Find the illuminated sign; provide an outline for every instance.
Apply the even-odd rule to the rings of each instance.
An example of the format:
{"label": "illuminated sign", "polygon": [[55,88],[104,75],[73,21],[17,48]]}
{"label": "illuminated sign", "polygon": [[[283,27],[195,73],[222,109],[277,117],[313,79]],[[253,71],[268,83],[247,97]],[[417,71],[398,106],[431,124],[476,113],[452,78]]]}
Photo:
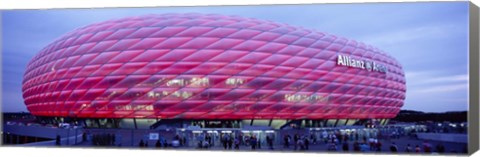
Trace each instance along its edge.
{"label": "illuminated sign", "polygon": [[349,56],[339,55],[338,54],[337,61],[337,65],[345,66],[355,68],[364,69],[368,71],[373,71],[377,72],[386,73],[387,71],[387,70],[386,66],[377,63],[373,61],[363,60],[354,58]]}
{"label": "illuminated sign", "polygon": [[150,133],[149,136],[149,140],[158,140],[159,138],[159,133]]}

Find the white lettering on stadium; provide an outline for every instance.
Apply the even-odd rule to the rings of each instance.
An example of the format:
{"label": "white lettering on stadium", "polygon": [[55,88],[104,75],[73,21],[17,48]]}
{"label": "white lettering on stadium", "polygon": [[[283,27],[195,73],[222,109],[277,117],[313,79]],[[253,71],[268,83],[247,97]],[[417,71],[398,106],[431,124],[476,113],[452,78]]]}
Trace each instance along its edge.
{"label": "white lettering on stadium", "polygon": [[373,61],[363,60],[357,59],[349,56],[339,55],[338,54],[337,61],[337,65],[345,66],[355,68],[364,69],[370,71],[374,71],[384,73],[388,72],[386,66],[377,63]]}

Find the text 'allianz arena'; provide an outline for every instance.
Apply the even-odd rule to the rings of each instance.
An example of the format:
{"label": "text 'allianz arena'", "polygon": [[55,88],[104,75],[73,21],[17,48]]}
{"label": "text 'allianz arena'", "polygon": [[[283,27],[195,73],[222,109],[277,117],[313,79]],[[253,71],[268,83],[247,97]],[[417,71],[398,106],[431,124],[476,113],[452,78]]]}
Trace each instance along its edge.
{"label": "text 'allianz arena'", "polygon": [[233,16],[194,14],[163,14],[126,18],[93,24],[73,31],[61,37],[46,47],[29,62],[23,79],[23,96],[28,109],[33,115],[55,117],[101,118],[158,118],[199,119],[351,119],[394,118],[403,105],[406,90],[404,73],[400,64],[393,58],[376,48],[351,40],[324,33],[268,21]]}

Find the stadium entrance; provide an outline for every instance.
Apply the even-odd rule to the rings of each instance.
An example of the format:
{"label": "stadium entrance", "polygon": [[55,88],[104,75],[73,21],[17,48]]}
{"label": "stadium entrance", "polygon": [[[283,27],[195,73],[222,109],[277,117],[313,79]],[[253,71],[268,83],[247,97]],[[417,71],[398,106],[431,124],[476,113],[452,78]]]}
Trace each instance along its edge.
{"label": "stadium entrance", "polygon": [[233,147],[237,144],[240,146],[249,146],[253,144],[252,139],[256,139],[257,145],[266,145],[266,140],[268,135],[273,141],[276,141],[278,136],[278,131],[270,129],[260,128],[208,128],[191,127],[187,128],[176,129],[176,134],[186,138],[187,144],[191,146],[195,146],[199,148],[207,148],[215,146],[224,146],[228,148]]}

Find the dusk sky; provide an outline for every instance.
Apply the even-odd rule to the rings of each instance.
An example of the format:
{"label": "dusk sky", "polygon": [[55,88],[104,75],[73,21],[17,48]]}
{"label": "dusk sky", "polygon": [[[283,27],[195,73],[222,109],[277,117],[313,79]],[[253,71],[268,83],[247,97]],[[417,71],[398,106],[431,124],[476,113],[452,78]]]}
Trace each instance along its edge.
{"label": "dusk sky", "polygon": [[466,111],[468,106],[468,2],[441,2],[431,3],[424,2],[420,3],[386,3],[352,4],[288,5],[248,6],[196,7],[125,8],[111,9],[67,9],[45,10],[13,10],[1,11],[2,23],[2,111],[7,112],[27,111],[23,101],[21,88],[23,77],[27,63],[44,47],[64,34],[77,28],[111,19],[149,14],[176,13],[213,13],[227,15],[233,15],[268,20],[328,33],[363,42],[383,50],[398,60],[402,65],[406,74],[407,88],[406,100],[403,109],[431,112],[458,111]]}

